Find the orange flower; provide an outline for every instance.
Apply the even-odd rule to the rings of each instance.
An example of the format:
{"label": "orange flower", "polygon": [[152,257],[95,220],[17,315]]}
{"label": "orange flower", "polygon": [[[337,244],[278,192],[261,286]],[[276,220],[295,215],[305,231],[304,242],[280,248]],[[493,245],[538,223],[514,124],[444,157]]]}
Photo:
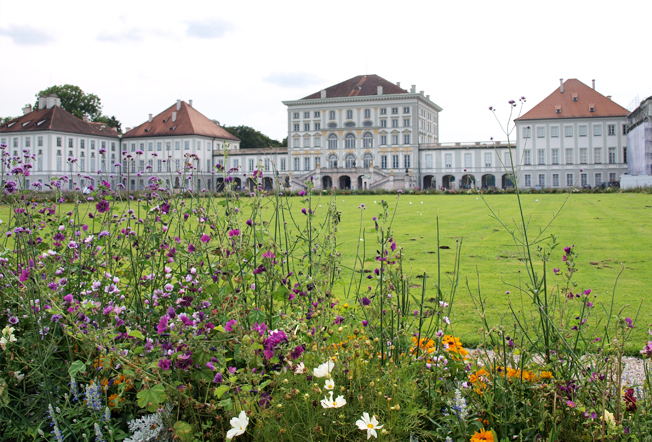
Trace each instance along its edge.
{"label": "orange flower", "polygon": [[469,375],[469,380],[474,386],[474,390],[477,394],[482,395],[487,386],[486,382],[489,378],[489,373],[483,368],[479,369],[476,373]]}
{"label": "orange flower", "polygon": [[463,348],[459,338],[455,337],[451,335],[445,335],[442,341],[447,352],[455,354],[464,358],[469,354],[467,350]]}
{"label": "orange flower", "polygon": [[538,375],[537,380],[544,379],[552,379],[554,378],[552,372],[548,371],[543,371]]}
{"label": "orange flower", "polygon": [[434,341],[430,339],[431,340],[426,340],[426,338],[422,338],[418,340],[418,345],[417,342],[417,338],[412,336],[413,346],[410,351],[413,355],[417,355],[417,349],[420,349],[424,353],[432,354],[435,350],[434,345]]}
{"label": "orange flower", "polygon": [[475,432],[475,434],[471,437],[470,442],[494,442],[493,432],[484,430],[485,429],[481,429],[479,432]]}

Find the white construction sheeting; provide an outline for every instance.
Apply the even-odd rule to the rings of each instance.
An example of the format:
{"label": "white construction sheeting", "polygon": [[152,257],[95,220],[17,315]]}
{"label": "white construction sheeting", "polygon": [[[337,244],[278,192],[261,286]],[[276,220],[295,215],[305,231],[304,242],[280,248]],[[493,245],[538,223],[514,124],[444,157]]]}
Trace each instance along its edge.
{"label": "white construction sheeting", "polygon": [[627,134],[627,152],[628,174],[632,176],[637,175],[652,175],[652,122],[646,121],[641,123]]}

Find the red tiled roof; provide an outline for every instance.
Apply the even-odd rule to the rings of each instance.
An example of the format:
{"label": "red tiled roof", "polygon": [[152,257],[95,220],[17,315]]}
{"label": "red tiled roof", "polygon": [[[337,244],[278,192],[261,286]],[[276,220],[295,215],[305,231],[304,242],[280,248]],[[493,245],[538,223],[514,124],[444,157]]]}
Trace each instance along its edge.
{"label": "red tiled roof", "polygon": [[36,110],[1,125],[0,130],[1,133],[12,133],[28,131],[41,131],[50,130],[96,136],[114,137],[117,138],[119,134],[116,130],[102,123],[94,123],[82,121],[58,106],[50,108],[45,108]]}
{"label": "red tiled roof", "polygon": [[[377,86],[383,86],[383,94],[407,94],[408,92],[395,84],[388,81],[377,75],[360,75],[335,85],[326,88],[326,98],[364,96],[377,95]],[[303,98],[304,99],[321,99],[321,91],[319,91]]]}
{"label": "red tiled roof", "polygon": [[[148,137],[163,137],[187,135],[199,135],[216,138],[238,141],[240,140],[193,108],[183,101],[181,101],[179,111],[176,103],[154,117],[151,122],[146,122],[132,129],[124,134],[123,138]],[[176,111],[176,121],[172,122],[172,113]]]}
{"label": "red tiled roof", "polygon": [[[560,87],[518,119],[519,120],[556,119],[575,118],[585,118],[627,116],[629,111],[580,81],[576,79],[568,79],[563,84],[563,94]],[[557,108],[561,108],[561,112],[557,114]],[[573,97],[577,97],[577,101],[573,101]]]}

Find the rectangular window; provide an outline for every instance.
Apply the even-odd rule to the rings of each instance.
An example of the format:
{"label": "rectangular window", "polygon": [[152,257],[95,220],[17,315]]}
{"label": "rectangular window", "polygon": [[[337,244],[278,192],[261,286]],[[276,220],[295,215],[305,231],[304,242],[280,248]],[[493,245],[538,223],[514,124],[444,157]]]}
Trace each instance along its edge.
{"label": "rectangular window", "polygon": [[403,109],[403,113],[405,114],[409,114],[410,112],[410,107],[404,107]]}
{"label": "rectangular window", "polygon": [[62,158],[61,156],[57,156],[56,159],[56,171],[60,172],[62,169]]}
{"label": "rectangular window", "polygon": [[153,151],[153,144],[154,143],[150,142],[148,144],[148,151]]}
{"label": "rectangular window", "polygon": [[294,169],[295,171],[299,171],[300,169],[300,159],[299,157],[295,157],[294,160]]}
{"label": "rectangular window", "polygon": [[524,165],[531,165],[531,151],[529,150],[525,150],[523,160],[524,158]]}
{"label": "rectangular window", "polygon": [[307,171],[311,170],[310,168],[310,164],[311,162],[309,157],[305,157],[307,158],[304,158],[304,170]]}
{"label": "rectangular window", "polygon": [[398,119],[392,119],[392,127],[398,127]]}
{"label": "rectangular window", "polygon": [[304,123],[304,131],[310,131],[310,123]]}
{"label": "rectangular window", "polygon": [[294,130],[295,132],[299,131],[300,127],[299,123],[295,123],[294,126]]}
{"label": "rectangular window", "polygon": [[157,142],[157,151],[161,151],[162,149],[162,142]]}
{"label": "rectangular window", "polygon": [[27,137],[26,139],[25,137],[25,147],[31,147],[31,138]]}
{"label": "rectangular window", "polygon": [[317,135],[314,138],[314,147],[317,148],[321,147],[321,136]]}
{"label": "rectangular window", "polygon": [[43,157],[41,156],[40,155],[37,159],[37,169],[38,171],[42,171],[43,165]]}
{"label": "rectangular window", "polygon": [[400,167],[399,164],[399,155],[392,155],[392,168],[396,169]]}
{"label": "rectangular window", "polygon": [[551,135],[550,133],[551,138],[558,138],[559,136],[559,128],[558,126],[554,126],[550,128]]}
{"label": "rectangular window", "polygon": [[382,115],[386,115],[387,113],[387,109],[385,108],[381,108],[380,110],[380,114]]}
{"label": "rectangular window", "polygon": [[594,125],[593,128],[593,135],[596,136],[602,136],[602,126],[600,125]]}
{"label": "rectangular window", "polygon": [[579,137],[586,137],[587,135],[587,126],[585,125],[580,125],[579,128]]}
{"label": "rectangular window", "polygon": [[233,168],[239,168],[239,159],[234,158],[233,161]]}
{"label": "rectangular window", "polygon": [[249,159],[248,162],[248,170],[250,171],[254,171],[254,159]]}
{"label": "rectangular window", "polygon": [[555,165],[559,164],[559,149],[552,149],[552,164],[556,164]]}
{"label": "rectangular window", "polygon": [[387,169],[387,162],[388,160],[387,155],[381,155],[381,169]]}
{"label": "rectangular window", "polygon": [[266,171],[270,171],[270,161],[267,157],[264,161],[264,170]]}
{"label": "rectangular window", "polygon": [[296,148],[300,147],[300,142],[298,136],[297,138],[293,138],[293,147]]}
{"label": "rectangular window", "polygon": [[509,151],[504,153],[504,164],[505,168],[511,168],[511,156]]}
{"label": "rectangular window", "polygon": [[[74,146],[73,142],[74,144],[73,138],[69,138],[68,142],[68,146],[69,148],[73,148]],[[17,142],[16,144],[17,139],[15,139],[15,147],[17,147]]]}
{"label": "rectangular window", "polygon": [[472,154],[470,153],[465,153],[464,156],[464,167],[468,168],[472,167]]}
{"label": "rectangular window", "polygon": [[426,154],[426,168],[431,168],[433,167],[432,160],[432,154]]}
{"label": "rectangular window", "polygon": [[399,135],[392,135],[392,144],[394,145],[398,145],[399,143]]}
{"label": "rectangular window", "polygon": [[568,187],[572,187],[574,182],[573,178],[573,174],[567,174],[566,177],[566,186]]}
{"label": "rectangular window", "polygon": [[410,168],[411,166],[410,155],[404,155],[404,167],[406,168]]}
{"label": "rectangular window", "polygon": [[566,149],[566,156],[565,161],[566,159],[566,164],[573,164],[573,149]]}
{"label": "rectangular window", "polygon": [[330,120],[334,120],[335,118],[335,111],[329,111],[329,118]]}
{"label": "rectangular window", "polygon": [[308,136],[304,137],[303,147],[310,147],[310,138],[311,137]]}
{"label": "rectangular window", "polygon": [[309,118],[310,114],[309,112],[304,112],[304,118]]}
{"label": "rectangular window", "polygon": [[545,138],[545,127],[537,127],[537,138]]}
{"label": "rectangular window", "polygon": [[[131,151],[134,152],[135,152],[136,148],[136,143],[131,143]],[[82,146],[83,144],[83,139],[82,141]]]}
{"label": "rectangular window", "polygon": [[318,156],[316,157],[315,158],[315,168],[318,169],[320,168],[320,162],[321,158]]}
{"label": "rectangular window", "polygon": [[601,148],[594,148],[594,163],[597,164],[601,164],[602,162],[602,157],[601,152],[602,154]]}
{"label": "rectangular window", "polygon": [[157,160],[157,172],[162,172],[162,160]]}
{"label": "rectangular window", "polygon": [[527,139],[531,137],[531,128],[529,127],[523,127],[522,134],[523,134],[523,138]]}
{"label": "rectangular window", "polygon": [[602,184],[602,178],[601,173],[595,173],[595,185],[596,187]]}
{"label": "rectangular window", "polygon": [[315,111],[314,114],[314,118],[320,118],[320,111]]}
{"label": "rectangular window", "polygon": [[452,166],[452,154],[445,154],[445,167],[447,168],[451,168]]}
{"label": "rectangular window", "polygon": [[538,177],[538,185],[541,187],[545,187],[545,174],[539,174]]}
{"label": "rectangular window", "polygon": [[111,145],[111,151],[113,151],[114,153],[115,149],[115,142],[112,142]]}
{"label": "rectangular window", "polygon": [[281,157],[280,166],[281,171],[285,171],[286,169],[286,159]]}
{"label": "rectangular window", "polygon": [[80,171],[84,172],[85,170],[85,158],[80,158],[79,161],[80,167]]}
{"label": "rectangular window", "polygon": [[580,164],[586,164],[588,155],[587,153],[588,149],[586,148],[580,148]]}
{"label": "rectangular window", "polygon": [[610,173],[609,176],[609,180],[612,181],[616,181],[616,173]]}
{"label": "rectangular window", "polygon": [[409,127],[410,125],[410,119],[408,118],[404,118],[404,127]]}
{"label": "rectangular window", "polygon": [[180,141],[175,141],[175,150],[180,150]]}
{"label": "rectangular window", "polygon": [[623,163],[627,164],[627,149],[625,146],[623,149]]}
{"label": "rectangular window", "polygon": [[314,126],[315,131],[319,131],[320,129],[320,122],[316,122],[315,121]]}
{"label": "rectangular window", "polygon": [[559,185],[559,174],[554,174],[552,175],[553,179],[553,187],[558,187]]}
{"label": "rectangular window", "polygon": [[404,143],[402,143],[407,145],[410,144],[410,134],[404,134]]}
{"label": "rectangular window", "polygon": [[539,149],[537,152],[537,164],[540,165],[544,165],[545,163],[545,152],[543,149]]}
{"label": "rectangular window", "polygon": [[380,138],[380,144],[383,145],[387,145],[387,135],[381,135]]}
{"label": "rectangular window", "polygon": [[615,126],[614,124],[610,124],[606,127],[608,127],[608,135],[610,136],[614,136],[615,134]]}
{"label": "rectangular window", "polygon": [[525,187],[531,187],[531,175],[529,174],[525,174],[524,179],[525,177]]}
{"label": "rectangular window", "polygon": [[581,186],[583,187],[587,186],[588,182],[588,174],[586,173],[582,173],[581,176]]}
{"label": "rectangular window", "polygon": [[190,150],[190,145],[189,141],[184,141],[184,150]]}
{"label": "rectangular window", "polygon": [[610,147],[608,150],[609,159],[609,163],[611,164],[615,164],[616,162],[616,148],[614,147]]}
{"label": "rectangular window", "polygon": [[293,116],[294,119],[298,119],[299,117],[299,112],[295,112],[294,111]]}
{"label": "rectangular window", "polygon": [[390,113],[394,114],[398,114],[398,107],[393,107],[392,110],[392,112]]}
{"label": "rectangular window", "polygon": [[37,137],[37,145],[38,147],[42,147],[43,145],[43,138],[44,137],[41,136]]}
{"label": "rectangular window", "polygon": [[352,110],[347,110],[346,113],[346,117],[347,119],[351,119],[353,118],[353,114]]}
{"label": "rectangular window", "polygon": [[139,146],[139,150],[144,152],[144,143],[140,143]]}
{"label": "rectangular window", "polygon": [[365,109],[364,112],[364,118],[370,118],[371,114],[370,116],[370,109]]}
{"label": "rectangular window", "polygon": [[62,147],[62,137],[57,137],[56,140],[56,146],[58,147]]}
{"label": "rectangular window", "polygon": [[386,119],[382,119],[381,121],[380,119],[380,127],[382,128],[386,128],[387,126],[387,121]]}
{"label": "rectangular window", "polygon": [[565,137],[572,137],[573,135],[573,126],[566,126],[564,127],[565,131]]}

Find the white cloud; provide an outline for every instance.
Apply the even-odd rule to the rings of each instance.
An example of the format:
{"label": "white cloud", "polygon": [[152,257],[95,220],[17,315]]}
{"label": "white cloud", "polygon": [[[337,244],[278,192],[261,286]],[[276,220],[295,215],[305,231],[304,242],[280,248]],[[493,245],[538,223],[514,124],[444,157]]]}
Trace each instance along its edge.
{"label": "white cloud", "polygon": [[190,21],[186,23],[187,25],[186,35],[190,37],[205,39],[212,39],[224,37],[230,31],[234,30],[234,25],[228,21],[220,19],[213,19],[205,21]]}
{"label": "white cloud", "polygon": [[262,78],[264,81],[278,86],[292,88],[301,88],[317,84],[323,83],[323,80],[318,76],[308,72],[274,72]]}
{"label": "white cloud", "polygon": [[8,28],[0,28],[0,34],[11,38],[15,44],[27,46],[36,45],[43,45],[54,41],[53,36],[36,28],[22,25],[24,26],[12,26]]}

